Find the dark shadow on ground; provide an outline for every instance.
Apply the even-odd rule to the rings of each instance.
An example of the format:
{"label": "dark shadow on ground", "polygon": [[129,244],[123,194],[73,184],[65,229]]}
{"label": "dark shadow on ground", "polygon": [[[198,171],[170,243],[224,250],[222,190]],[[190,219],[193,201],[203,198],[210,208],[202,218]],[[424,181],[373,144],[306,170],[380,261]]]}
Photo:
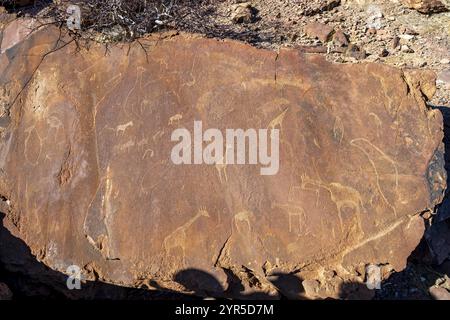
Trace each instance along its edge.
{"label": "dark shadow on ground", "polygon": [[174,280],[188,290],[199,296],[206,297],[214,297],[221,296],[229,299],[244,300],[262,300],[285,299],[301,299],[304,289],[302,283],[302,279],[292,274],[279,272],[270,275],[267,279],[279,293],[275,295],[257,291],[250,288],[246,288],[239,277],[231,270],[227,269],[223,269],[227,277],[225,289],[221,284],[213,275],[198,269],[186,269],[180,271],[175,275]]}
{"label": "dark shadow on ground", "polygon": [[52,3],[52,0],[37,0],[33,1],[33,3],[29,5],[18,5],[17,2],[19,1],[11,0],[0,0],[0,6],[4,6],[7,11],[11,13],[14,13],[20,15],[24,14],[33,15],[35,14]]}
{"label": "dark shadow on ground", "polygon": [[15,299],[19,300],[28,299],[79,299],[84,300],[103,299],[150,300],[194,299],[194,297],[173,292],[130,288],[104,283],[99,281],[82,283],[82,290],[69,290],[66,285],[67,275],[53,270],[37,260],[32,254],[28,246],[20,239],[14,236],[4,227],[3,222],[6,214],[0,213],[0,281],[6,284],[12,291]]}
{"label": "dark shadow on ground", "polygon": [[[442,203],[436,208],[436,214],[433,220],[433,224],[427,229],[426,236],[426,241],[429,246],[430,252],[432,255],[432,264],[440,265],[450,257],[450,197],[448,192],[447,192]],[[447,172],[450,172],[450,109],[447,107],[434,107],[441,112],[444,120],[444,138],[443,142],[445,147],[444,155],[445,163],[445,168]],[[447,174],[447,186],[450,186],[450,174]]]}

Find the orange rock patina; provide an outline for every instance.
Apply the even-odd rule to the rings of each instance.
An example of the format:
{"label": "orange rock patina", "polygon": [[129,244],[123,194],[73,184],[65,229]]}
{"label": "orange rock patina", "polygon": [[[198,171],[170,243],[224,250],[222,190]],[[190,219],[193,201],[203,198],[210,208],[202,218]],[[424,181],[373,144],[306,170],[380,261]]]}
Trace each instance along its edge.
{"label": "orange rock patina", "polygon": [[[276,271],[291,273],[310,282],[325,285],[325,273],[335,285],[317,289],[320,296],[334,296],[342,282],[351,279],[365,280],[360,269],[369,264],[384,264],[400,271],[423,235],[424,223],[419,214],[439,204],[445,185],[441,146],[443,136],[441,113],[426,107],[421,91],[432,92],[426,79],[414,82],[414,74],[380,64],[337,65],[327,62],[322,56],[302,54],[294,49],[284,49],[279,52],[257,49],[236,41],[221,41],[189,35],[178,35],[161,40],[150,38],[140,40],[148,48],[146,53],[139,44],[111,47],[108,52],[101,44],[92,44],[89,50],[77,51],[74,43],[58,41],[59,31],[49,28],[36,32],[0,55],[3,116],[0,150],[0,194],[12,203],[6,217],[12,232],[24,239],[38,259],[54,269],[64,272],[69,265],[89,266],[86,277],[129,286],[138,286],[150,279],[164,288],[183,290],[173,278],[180,271],[191,267],[214,274],[225,291],[228,285],[224,270],[245,282],[248,290],[274,291],[267,279]],[[275,176],[260,175],[259,167],[246,165],[176,165],[171,162],[171,133],[178,128],[191,128],[195,120],[201,120],[205,128],[280,129],[280,168]]]}

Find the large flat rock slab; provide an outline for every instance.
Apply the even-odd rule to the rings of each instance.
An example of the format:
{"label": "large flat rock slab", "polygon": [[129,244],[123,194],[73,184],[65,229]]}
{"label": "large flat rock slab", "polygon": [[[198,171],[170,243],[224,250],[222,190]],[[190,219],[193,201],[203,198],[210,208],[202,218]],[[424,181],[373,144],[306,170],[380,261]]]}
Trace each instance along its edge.
{"label": "large flat rock slab", "polygon": [[[246,290],[272,291],[268,277],[275,272],[291,273],[303,279],[325,285],[324,271],[331,271],[334,287],[319,288],[324,296],[336,294],[342,282],[354,278],[365,280],[361,270],[368,264],[383,264],[400,271],[423,235],[424,222],[420,214],[440,202],[445,183],[442,148],[442,117],[439,111],[429,109],[422,98],[430,91],[429,77],[377,64],[340,65],[329,63],[321,56],[301,54],[294,49],[284,49],[279,52],[257,49],[235,41],[221,41],[189,35],[144,39],[138,43],[107,48],[96,44],[80,51],[71,39],[61,40],[59,30],[47,29],[36,32],[0,56],[3,116],[0,151],[1,180],[0,193],[10,204],[7,216],[11,229],[27,243],[39,260],[64,273],[69,265],[81,266],[88,278],[130,286],[155,285],[176,290],[185,290],[175,281],[182,270],[197,269],[213,274],[220,286],[206,282],[200,285],[207,292],[219,294],[229,286],[230,274],[242,281]],[[171,140],[174,130],[182,128],[194,133],[194,121],[201,121],[203,129],[274,129],[279,131],[279,167],[274,175],[261,175],[261,165],[206,164],[176,165],[171,159],[172,148],[178,143]]]}

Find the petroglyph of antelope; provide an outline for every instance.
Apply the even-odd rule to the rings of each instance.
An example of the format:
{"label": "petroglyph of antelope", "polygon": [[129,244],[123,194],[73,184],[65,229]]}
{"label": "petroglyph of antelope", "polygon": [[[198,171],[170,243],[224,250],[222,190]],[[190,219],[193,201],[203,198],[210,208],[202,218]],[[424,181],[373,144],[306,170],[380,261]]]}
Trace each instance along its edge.
{"label": "petroglyph of antelope", "polygon": [[128,128],[134,126],[133,121],[129,121],[128,123],[122,125],[118,125],[116,128],[116,135],[122,134],[126,133],[125,132]]}
{"label": "petroglyph of antelope", "polygon": [[182,114],[177,114],[171,117],[170,118],[168,124],[170,126],[174,125],[176,123],[178,124],[182,119],[183,118]]}
{"label": "petroglyph of antelope", "polygon": [[272,208],[279,208],[286,212],[288,216],[289,232],[293,232],[293,220],[297,218],[298,226],[298,234],[302,233],[305,234],[307,233],[306,216],[305,211],[301,206],[290,204],[284,204],[274,203],[273,205],[272,203]]}

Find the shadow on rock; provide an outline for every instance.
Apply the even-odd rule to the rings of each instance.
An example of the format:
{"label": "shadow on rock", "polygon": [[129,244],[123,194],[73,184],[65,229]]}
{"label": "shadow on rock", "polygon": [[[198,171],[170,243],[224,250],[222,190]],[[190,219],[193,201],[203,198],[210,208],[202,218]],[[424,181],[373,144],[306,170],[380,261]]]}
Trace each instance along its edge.
{"label": "shadow on rock", "polygon": [[42,299],[73,299],[80,300],[103,299],[150,300],[168,300],[193,298],[188,296],[173,292],[154,291],[143,289],[137,289],[118,286],[97,281],[82,283],[82,290],[69,290],[66,284],[68,276],[64,274],[53,270],[37,260],[32,254],[28,246],[20,239],[14,236],[4,227],[3,222],[6,214],[0,213],[0,283],[4,283],[10,288],[13,293],[13,299],[21,300],[33,298]]}
{"label": "shadow on rock", "polygon": [[[437,207],[436,214],[433,218],[433,223],[428,227],[425,235],[425,239],[429,247],[432,258],[432,264],[440,265],[450,257],[450,198],[447,190],[446,194],[442,203]],[[447,107],[434,107],[442,113],[444,124],[444,138],[443,142],[444,146],[444,156],[445,164],[444,166],[447,172],[450,172],[450,109]],[[447,186],[450,186],[450,175],[447,173]]]}
{"label": "shadow on rock", "polygon": [[[423,238],[417,247],[408,259],[407,267],[403,271],[394,273],[386,280],[381,284],[381,290],[378,290],[375,299],[393,299],[397,300],[426,299],[440,299],[434,294],[430,294],[430,287],[433,292],[433,285],[440,290],[443,287],[450,290],[450,281],[446,280],[450,273],[450,196],[447,188],[442,203],[437,206],[433,215],[426,217],[426,230]],[[444,131],[443,150],[438,151],[438,159],[434,159],[433,164],[429,167],[433,172],[433,165],[438,166],[444,166],[446,172],[450,172],[450,108],[442,106],[431,106],[431,108],[439,110],[443,117]],[[448,186],[450,186],[450,175],[441,178],[446,180]]]}
{"label": "shadow on rock", "polygon": [[174,278],[175,281],[183,286],[186,290],[191,292],[195,295],[203,297],[224,297],[229,299],[244,300],[254,300],[295,299],[304,299],[303,295],[304,291],[302,283],[302,279],[295,275],[291,274],[278,272],[272,274],[266,278],[272,285],[276,293],[270,293],[262,292],[252,286],[258,287],[259,282],[255,279],[254,283],[251,279],[245,284],[235,273],[228,269],[223,269],[226,275],[226,288],[210,273],[197,269],[186,269],[177,273]]}
{"label": "shadow on rock", "polygon": [[202,297],[213,297],[222,292],[223,294],[224,290],[223,287],[215,277],[207,272],[201,270],[195,269],[186,269],[179,272],[175,275],[174,280],[175,281],[185,287],[189,291],[193,292],[193,294]]}

